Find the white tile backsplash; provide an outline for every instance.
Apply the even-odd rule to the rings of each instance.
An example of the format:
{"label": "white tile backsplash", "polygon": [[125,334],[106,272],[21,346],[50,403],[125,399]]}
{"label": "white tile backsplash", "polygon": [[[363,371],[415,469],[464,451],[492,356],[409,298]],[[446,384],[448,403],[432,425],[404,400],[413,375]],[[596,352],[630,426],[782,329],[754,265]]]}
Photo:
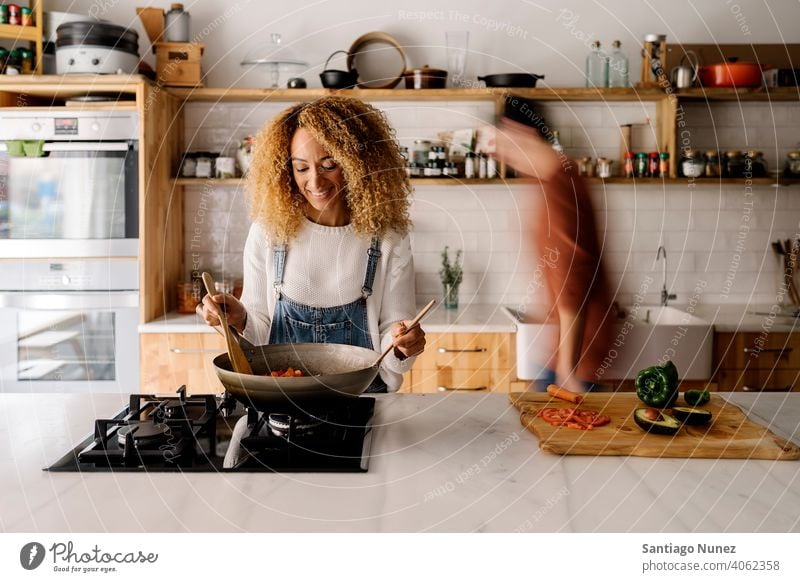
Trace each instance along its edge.
{"label": "white tile backsplash", "polygon": [[[668,252],[668,288],[678,294],[678,303],[687,302],[699,279],[708,282],[701,303],[773,303],[779,287],[781,262],[773,254],[770,241],[800,234],[800,187],[755,186],[748,192],[743,185],[707,185],[688,182],[665,185],[594,185],[592,193],[605,261],[612,288],[621,303],[630,303],[647,276],[654,278],[646,293],[646,302],[658,303],[661,284],[661,264],[654,261],[657,247],[664,243]],[[536,263],[526,230],[539,196],[531,186],[467,185],[460,187],[417,187],[411,209],[418,301],[441,295],[440,254],[444,246],[465,251],[465,277],[461,292],[462,302],[521,304],[545,300],[532,275]],[[241,276],[242,252],[250,223],[243,188],[231,186],[208,188],[185,187],[186,271],[198,264],[227,279]],[[712,148],[719,138],[724,148],[747,147],[764,150],[771,168],[800,135],[800,108],[793,104],[758,104],[714,103],[711,113],[700,104],[683,104],[694,145]],[[618,157],[619,134],[612,129],[623,123],[643,123],[647,118],[656,119],[653,103],[545,103],[541,104],[546,121],[559,131],[569,154]],[[190,103],[186,105],[185,136],[192,149],[218,149],[256,131],[286,105],[281,103],[250,103],[224,104]],[[491,122],[495,114],[493,103],[435,102],[390,102],[374,104],[384,109],[397,130],[398,138],[405,146],[420,138],[435,138],[439,131]],[[750,144],[725,141],[746,138]],[[750,221],[742,222],[748,208]],[[781,147],[775,152],[775,136]]]}

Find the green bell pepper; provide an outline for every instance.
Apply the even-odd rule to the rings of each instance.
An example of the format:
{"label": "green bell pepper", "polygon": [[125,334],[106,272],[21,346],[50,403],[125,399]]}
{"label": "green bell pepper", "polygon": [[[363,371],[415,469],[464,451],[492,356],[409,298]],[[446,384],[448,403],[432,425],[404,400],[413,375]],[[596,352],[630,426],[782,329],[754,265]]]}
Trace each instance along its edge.
{"label": "green bell pepper", "polygon": [[677,401],[679,380],[677,368],[670,360],[664,364],[653,366],[640,371],[636,376],[635,385],[637,395],[645,404],[654,408],[664,408],[672,406]]}

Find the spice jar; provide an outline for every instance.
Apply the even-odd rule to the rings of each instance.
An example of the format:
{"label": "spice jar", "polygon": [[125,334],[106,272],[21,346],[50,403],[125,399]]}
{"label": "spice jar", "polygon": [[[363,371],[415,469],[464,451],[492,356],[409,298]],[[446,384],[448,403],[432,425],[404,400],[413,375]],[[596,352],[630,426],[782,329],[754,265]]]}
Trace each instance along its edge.
{"label": "spice jar", "polygon": [[695,178],[702,176],[705,171],[705,162],[700,151],[695,149],[685,149],[683,152],[681,162],[681,171],[684,177]]}
{"label": "spice jar", "polygon": [[423,167],[427,165],[431,146],[431,142],[427,140],[423,140],[419,139],[414,141],[412,148],[412,160]]}
{"label": "spice jar", "polygon": [[216,159],[215,168],[215,177],[218,179],[230,179],[236,177],[236,165],[235,158],[231,157],[225,157],[221,156]]}
{"label": "spice jar", "polygon": [[579,176],[590,177],[594,175],[594,165],[592,162],[592,158],[588,156],[580,158],[578,165],[578,172]]}
{"label": "spice jar", "polygon": [[32,50],[25,48],[20,48],[21,66],[21,72],[24,74],[32,74],[34,69],[34,54]]}
{"label": "spice jar", "polygon": [[9,13],[8,6],[4,4],[0,5],[0,24],[8,24],[8,17]]}
{"label": "spice jar", "polygon": [[725,177],[732,178],[744,178],[745,168],[744,158],[739,150],[730,150],[725,152],[725,164],[723,174]]}
{"label": "spice jar", "polygon": [[182,160],[180,173],[182,177],[196,177],[196,154],[193,152],[186,152]]}
{"label": "spice jar", "polygon": [[669,177],[670,173],[669,152],[661,152],[659,156],[659,172],[660,176],[665,177]]}
{"label": "spice jar", "polygon": [[13,25],[21,25],[21,14],[20,7],[15,4],[8,4],[8,24]]}
{"label": "spice jar", "polygon": [[649,170],[647,154],[643,152],[636,153],[636,156],[634,169],[635,171],[635,177],[640,178],[649,177]]}
{"label": "spice jar", "polygon": [[32,10],[28,7],[21,7],[21,25],[26,26],[33,26],[34,24]]}
{"label": "spice jar", "polygon": [[497,163],[495,158],[490,154],[487,158],[487,179],[493,179],[497,177]]}
{"label": "spice jar", "polygon": [[635,175],[635,165],[634,160],[635,154],[631,151],[627,151],[624,155],[624,176],[627,178],[633,178]]}
{"label": "spice jar", "polygon": [[785,175],[791,177],[800,177],[800,150],[794,150],[788,152],[786,157],[784,171]]}
{"label": "spice jar", "polygon": [[651,177],[659,177],[659,152],[652,152],[648,154],[648,175]]}
{"label": "spice jar", "polygon": [[408,173],[410,177],[415,178],[421,177],[424,175],[424,171],[423,167],[416,162],[411,162],[408,168]]}
{"label": "spice jar", "polygon": [[476,174],[476,156],[474,152],[468,152],[465,157],[465,173],[464,177],[467,179],[471,179],[475,178]]}
{"label": "spice jar", "polygon": [[766,177],[768,172],[768,168],[762,151],[755,150],[751,150],[747,152],[745,160],[745,173],[749,172],[753,178],[759,178]]}
{"label": "spice jar", "polygon": [[611,168],[613,161],[608,159],[604,157],[597,157],[597,176],[601,178],[609,178],[612,176],[612,172]]}
{"label": "spice jar", "polygon": [[214,174],[213,154],[206,152],[198,152],[196,159],[196,177],[201,178],[211,178]]}
{"label": "spice jar", "polygon": [[188,283],[181,283],[177,284],[177,312],[183,314],[195,313],[196,306],[201,302],[201,287],[199,281],[195,281]]}
{"label": "spice jar", "polygon": [[704,174],[707,177],[719,177],[722,175],[722,171],[719,154],[717,150],[707,150],[705,154],[706,160]]}

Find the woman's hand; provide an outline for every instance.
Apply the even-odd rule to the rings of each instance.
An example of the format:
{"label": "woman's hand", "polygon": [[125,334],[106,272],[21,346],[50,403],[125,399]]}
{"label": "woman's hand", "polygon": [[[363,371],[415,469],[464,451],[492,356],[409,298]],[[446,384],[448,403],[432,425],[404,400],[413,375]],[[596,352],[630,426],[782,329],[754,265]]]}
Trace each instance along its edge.
{"label": "woman's hand", "polygon": [[206,295],[203,297],[202,304],[197,306],[196,311],[205,321],[209,326],[216,326],[220,325],[219,313],[214,305],[212,305],[212,297],[215,304],[224,310],[228,325],[234,328],[241,333],[244,329],[247,317],[247,312],[243,304],[230,294],[218,293],[212,296]]}
{"label": "woman's hand", "polygon": [[413,320],[405,320],[394,325],[392,329],[393,342],[395,354],[401,359],[418,355],[423,352],[426,344],[425,333],[419,325],[410,330],[406,327],[411,324]]}

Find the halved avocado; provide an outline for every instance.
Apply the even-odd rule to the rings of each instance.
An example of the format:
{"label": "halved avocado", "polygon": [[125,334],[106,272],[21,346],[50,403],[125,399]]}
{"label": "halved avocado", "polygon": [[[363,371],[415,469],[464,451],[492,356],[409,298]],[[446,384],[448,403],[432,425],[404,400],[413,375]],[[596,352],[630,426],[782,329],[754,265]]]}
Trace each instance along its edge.
{"label": "halved avocado", "polygon": [[634,419],[638,426],[647,431],[655,434],[666,435],[673,435],[677,433],[681,425],[675,418],[659,410],[652,408],[637,408],[634,413]]}
{"label": "halved avocado", "polygon": [[689,425],[701,425],[709,423],[712,418],[712,413],[706,410],[687,407],[673,407],[672,410],[673,416],[679,421]]}

